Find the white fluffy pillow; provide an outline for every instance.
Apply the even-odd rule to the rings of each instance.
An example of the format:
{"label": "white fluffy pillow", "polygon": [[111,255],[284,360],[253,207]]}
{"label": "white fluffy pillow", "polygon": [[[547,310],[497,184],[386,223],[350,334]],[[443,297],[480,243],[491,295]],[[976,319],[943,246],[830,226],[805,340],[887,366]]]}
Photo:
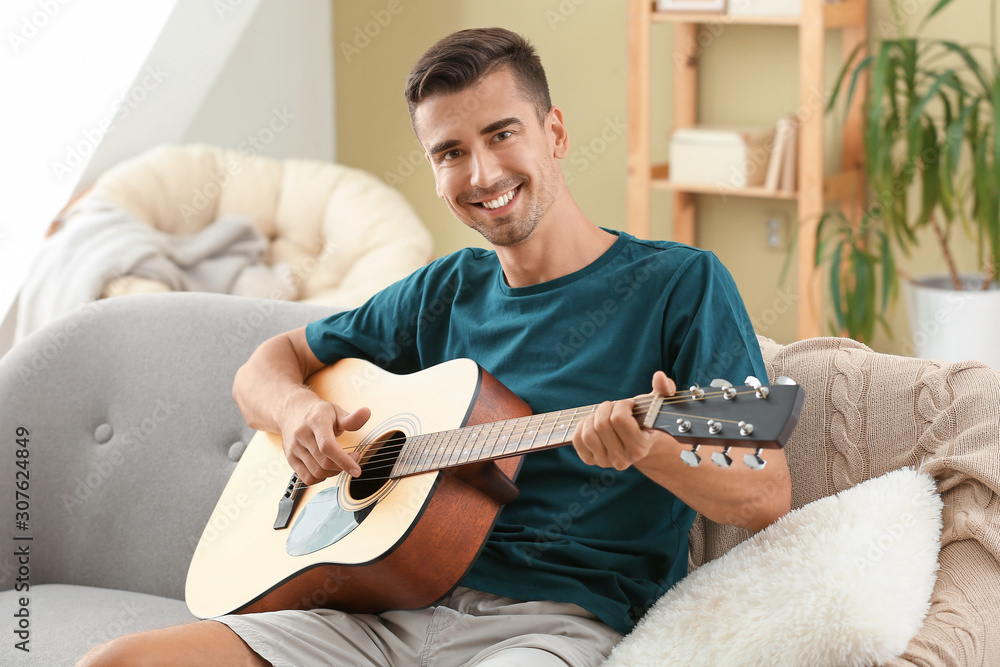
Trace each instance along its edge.
{"label": "white fluffy pillow", "polygon": [[728,665],[849,666],[882,663],[899,656],[922,625],[936,579],[940,541],[942,504],[931,476],[904,468],[799,508],[714,561],[700,567],[666,593],[612,653],[603,667]]}

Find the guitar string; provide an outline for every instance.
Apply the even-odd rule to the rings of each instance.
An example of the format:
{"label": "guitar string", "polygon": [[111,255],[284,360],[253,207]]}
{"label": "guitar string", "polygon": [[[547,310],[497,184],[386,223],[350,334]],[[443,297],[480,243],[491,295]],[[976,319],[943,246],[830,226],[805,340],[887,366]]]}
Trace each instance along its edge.
{"label": "guitar string", "polygon": [[[381,464],[395,459],[410,440],[419,439],[418,444],[424,445],[426,440],[433,436],[444,434],[450,440],[441,444],[449,448],[449,458],[453,458],[456,451],[454,445],[466,442],[461,436],[468,433],[477,428],[481,431],[492,427],[497,422],[489,422],[481,424],[469,426],[442,432],[437,432],[392,438],[385,441],[372,456],[364,461],[364,465]],[[533,415],[501,421],[511,424],[512,430],[517,428],[516,422],[524,422],[524,428],[518,437],[518,447],[530,427],[532,431],[531,441],[537,437],[537,433],[547,426],[553,426],[564,419],[577,422],[594,412],[598,406],[585,406],[588,410],[584,412],[579,412],[580,408],[539,415]],[[650,397],[638,400],[634,407],[633,416],[640,414],[654,402],[655,398]],[[702,399],[693,398],[682,398],[664,401],[662,405],[668,405],[682,403],[693,403],[713,396],[707,392]],[[687,417],[706,421],[714,418],[709,417],[695,416],[684,413],[667,412],[661,411],[660,414],[670,416]],[[491,458],[501,458],[513,456],[530,451],[534,448],[530,446],[522,451],[514,450],[495,457],[478,458],[477,460],[487,460]],[[347,452],[356,451],[363,447],[370,447],[374,442],[370,442],[351,448],[344,448]],[[735,424],[737,420],[715,418],[719,422]],[[570,411],[575,413],[571,416],[562,414]],[[748,394],[754,392],[744,391],[737,394]],[[495,441],[493,445],[494,450],[499,442]],[[560,444],[569,443],[569,438]],[[456,443],[455,438],[460,438]],[[721,391],[716,395],[722,395]],[[472,447],[480,447],[479,444]],[[461,465],[460,462],[453,465]]]}
{"label": "guitar string", "polygon": [[[519,437],[526,435],[528,426],[539,430],[565,419],[576,422],[594,412],[599,406],[593,405],[582,408],[570,409],[538,415],[531,415],[499,421],[508,424],[512,424],[511,428],[517,428],[516,422],[524,422],[525,427]],[[376,457],[384,452],[388,454],[380,460],[385,460],[396,455],[395,449],[401,449],[406,446],[406,442],[415,438],[426,439],[436,435],[445,435],[451,440],[477,428],[486,429],[500,422],[487,422],[482,424],[466,426],[447,431],[419,434],[386,440],[378,450],[365,464],[381,461]],[[706,392],[703,399],[679,397],[666,397],[661,405],[668,405],[694,402],[715,396]],[[633,416],[640,414],[655,401],[654,396],[636,400]],[[662,412],[659,413],[669,416],[689,417],[701,420],[708,420],[714,418],[689,415],[684,413]],[[370,442],[351,448],[343,448],[347,452],[351,452],[374,444]],[[735,420],[716,418],[717,422],[736,423]],[[447,446],[454,446],[456,442],[447,442]],[[567,412],[573,412],[573,416],[566,416]],[[504,456],[516,455],[516,451]],[[738,392],[743,395],[752,392]],[[722,391],[714,395],[722,396]],[[579,412],[586,407],[587,412]]]}
{"label": "guitar string", "polygon": [[[409,440],[416,438],[429,438],[434,435],[447,434],[452,439],[463,432],[467,432],[478,427],[485,429],[499,422],[488,422],[482,424],[463,427],[446,431],[391,438],[383,443],[362,465],[370,467],[374,464],[383,464],[396,459]],[[529,426],[533,427],[532,442],[540,430],[546,426],[555,424],[564,419],[577,422],[596,411],[599,405],[586,406],[587,412],[580,412],[580,408],[536,415],[532,415],[500,421],[508,423],[525,421],[525,428],[519,436],[518,447]],[[725,395],[723,391],[713,392],[706,391],[702,396],[697,398],[689,392],[680,392],[672,396],[665,397],[661,405],[692,403]],[[633,409],[633,416],[641,415],[655,401],[657,397],[648,397],[636,400]],[[511,457],[530,452],[534,446],[521,451],[505,452],[497,456],[480,457],[475,461],[483,461]],[[713,418],[687,414],[661,411],[660,414],[690,418],[707,421]],[[430,468],[425,472],[456,467],[473,461],[466,461],[453,464]],[[344,449],[347,453],[372,445],[375,441]],[[395,478],[390,475],[385,477],[365,477],[365,481],[383,481]],[[733,424],[735,420],[715,418],[716,421]],[[757,391],[738,391],[737,395],[753,394]],[[306,485],[299,482],[299,489],[317,485]],[[450,448],[457,443],[450,442],[445,444]],[[533,419],[538,419],[536,424],[528,423]],[[572,416],[565,415],[566,412],[575,412]],[[570,443],[569,439],[559,445]],[[748,443],[747,448],[755,447]],[[316,484],[323,484],[326,479]],[[494,441],[493,448],[498,444]]]}
{"label": "guitar string", "polygon": [[[595,411],[600,406],[595,405],[579,408],[514,418],[497,422],[488,422],[445,431],[404,436],[404,440],[415,438],[429,438],[436,435],[446,435],[452,438],[464,432],[468,432],[477,428],[484,429],[490,428],[497,423],[513,424],[515,422],[536,422],[526,424],[540,429],[566,419],[573,421],[578,421]],[[669,416],[687,417],[706,421],[714,419],[722,423],[737,424],[736,420],[707,416],[700,416],[661,410],[659,414]],[[639,415],[654,402],[655,398],[646,398],[635,401],[633,416]],[[663,400],[661,406],[696,402],[703,399],[685,398],[680,400]],[[373,444],[369,442],[352,448],[345,448],[345,451],[353,451]],[[379,453],[386,449],[385,444],[400,442],[398,438],[389,440],[380,448]],[[739,394],[747,394],[753,392],[739,392]],[[713,397],[706,393],[705,398]],[[399,447],[406,446],[404,441]],[[573,415],[564,414],[573,411]],[[526,428],[521,435],[526,434]],[[588,411],[579,412],[584,409]]]}

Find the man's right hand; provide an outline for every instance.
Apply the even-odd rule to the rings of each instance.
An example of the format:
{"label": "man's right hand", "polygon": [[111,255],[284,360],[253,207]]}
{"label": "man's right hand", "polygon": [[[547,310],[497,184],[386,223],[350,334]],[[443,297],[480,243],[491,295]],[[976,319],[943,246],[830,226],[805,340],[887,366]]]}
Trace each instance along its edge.
{"label": "man's right hand", "polygon": [[252,428],[282,435],[284,452],[290,465],[304,483],[313,484],[345,470],[355,476],[360,474],[356,453],[344,451],[336,440],[345,430],[352,431],[361,428],[370,416],[370,410],[362,408],[351,413],[322,399],[302,383],[310,376],[326,366],[312,352],[302,327],[266,340],[239,370],[234,381],[233,396],[246,421]]}
{"label": "man's right hand", "polygon": [[345,451],[336,439],[345,431],[356,431],[366,423],[371,414],[369,408],[361,408],[349,413],[341,407],[323,400],[306,387],[302,387],[293,400],[288,401],[279,424],[286,458],[303,483],[314,484],[345,470],[354,477],[360,476],[361,471],[357,464],[358,454],[354,451]]}

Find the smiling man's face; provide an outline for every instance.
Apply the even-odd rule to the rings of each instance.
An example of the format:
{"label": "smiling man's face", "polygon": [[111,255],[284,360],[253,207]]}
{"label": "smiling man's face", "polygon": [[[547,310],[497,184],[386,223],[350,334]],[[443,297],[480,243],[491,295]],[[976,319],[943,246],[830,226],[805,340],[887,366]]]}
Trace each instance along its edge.
{"label": "smiling man's face", "polygon": [[414,114],[414,126],[434,171],[437,192],[460,221],[479,232],[494,246],[512,246],[521,243],[532,234],[558,196],[562,182],[557,160],[566,154],[565,132],[560,113],[554,108],[548,111],[544,123],[540,123],[535,105],[525,97],[509,68],[501,68],[461,92],[432,96],[420,102]]}

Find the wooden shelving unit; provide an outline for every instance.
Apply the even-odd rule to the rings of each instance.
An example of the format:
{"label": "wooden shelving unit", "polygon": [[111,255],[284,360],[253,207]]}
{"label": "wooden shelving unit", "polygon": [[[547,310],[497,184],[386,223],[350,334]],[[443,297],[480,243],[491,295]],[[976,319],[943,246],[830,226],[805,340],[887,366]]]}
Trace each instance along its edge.
{"label": "wooden shelving unit", "polygon": [[820,283],[814,277],[815,228],[827,203],[837,202],[845,208],[855,199],[854,193],[863,189],[863,137],[862,96],[857,94],[851,108],[847,110],[843,136],[841,173],[825,176],[823,164],[823,107],[815,109],[815,91],[826,91],[824,80],[826,32],[831,29],[841,29],[842,52],[845,58],[860,44],[867,44],[868,0],[844,0],[829,3],[822,0],[802,0],[802,14],[797,17],[735,17],[727,14],[700,12],[657,12],[651,0],[629,0],[628,11],[629,116],[627,174],[628,232],[647,239],[651,233],[650,191],[655,188],[674,191],[674,240],[696,245],[695,195],[717,193],[719,188],[672,183],[669,178],[669,165],[651,162],[651,29],[653,23],[673,23],[673,63],[681,63],[673,69],[673,129],[691,127],[697,122],[698,46],[697,37],[699,24],[787,26],[798,29],[799,95],[801,108],[810,108],[812,112],[799,117],[797,187],[795,192],[774,192],[761,188],[725,189],[727,195],[797,201],[798,338],[813,337],[821,334]]}

